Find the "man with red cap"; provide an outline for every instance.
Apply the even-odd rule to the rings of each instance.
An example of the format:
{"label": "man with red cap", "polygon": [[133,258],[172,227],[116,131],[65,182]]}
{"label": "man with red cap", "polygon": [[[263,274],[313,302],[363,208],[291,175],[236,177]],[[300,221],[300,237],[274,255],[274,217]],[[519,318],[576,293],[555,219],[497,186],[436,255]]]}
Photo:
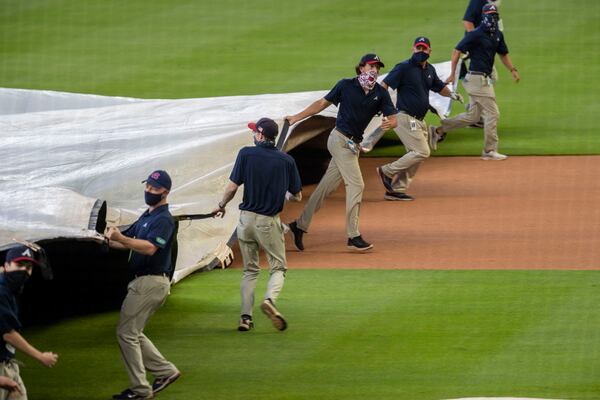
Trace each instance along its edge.
{"label": "man with red cap", "polygon": [[353,78],[340,80],[325,97],[314,102],[302,111],[294,115],[285,117],[291,125],[320,112],[333,104],[339,107],[336,121],[336,125],[329,136],[327,146],[332,158],[324,175],[309,199],[300,217],[289,225],[294,237],[294,243],[298,250],[304,251],[303,235],[307,232],[315,213],[319,210],[327,196],[334,192],[342,181],[345,185],[346,197],[346,224],[347,248],[356,251],[368,251],[374,246],[364,240],[359,231],[359,213],[364,187],[364,183],[359,164],[360,144],[363,138],[364,130],[375,115],[381,112],[384,117],[381,128],[387,130],[396,127],[396,110],[387,91],[377,81],[379,70],[385,66],[377,55],[372,53],[364,55],[355,69],[357,76]]}
{"label": "man with red cap", "polygon": [[15,358],[15,349],[19,350],[48,367],[54,366],[58,359],[58,355],[51,352],[41,352],[27,342],[19,332],[21,325],[19,321],[16,296],[20,294],[31,274],[34,265],[40,265],[40,254],[36,248],[20,245],[12,248],[7,252],[4,264],[0,269],[0,375],[3,379],[0,383],[0,399],[4,400],[8,398],[18,400],[27,398],[26,390],[20,375],[19,366]]}
{"label": "man with red cap", "polygon": [[259,248],[263,249],[267,257],[270,268],[270,275],[266,292],[260,307],[262,312],[271,320],[273,327],[281,331],[287,329],[287,322],[279,311],[275,304],[283,286],[287,267],[285,251],[284,228],[279,216],[286,199],[297,201],[301,201],[301,181],[294,159],[287,154],[278,150],[275,145],[275,139],[278,134],[278,126],[272,119],[263,118],[248,124],[254,135],[255,146],[244,147],[239,152],[222,199],[213,213],[222,217],[225,213],[225,207],[234,196],[240,186],[244,185],[243,202],[239,205],[240,213],[237,235],[244,266],[241,284],[241,315],[238,326],[238,331],[249,331],[254,327],[253,316],[254,295],[260,269],[259,264]]}
{"label": "man with red cap", "polygon": [[[135,278],[128,284],[128,293],[122,305],[117,332],[118,341],[122,356],[130,381],[129,387],[121,393],[113,396],[113,399],[150,399],[180,377],[180,373],[173,363],[167,361],[150,340],[143,332],[146,324],[151,316],[156,312],[165,301],[170,289],[171,254],[175,231],[175,224],[168,207],[167,199],[172,183],[167,171],[158,170],[151,173],[145,182],[145,202],[149,207],[136,222],[123,232],[115,227],[110,227],[106,235],[111,248],[130,251],[129,267]],[[147,370],[155,377],[151,386],[146,377]]]}

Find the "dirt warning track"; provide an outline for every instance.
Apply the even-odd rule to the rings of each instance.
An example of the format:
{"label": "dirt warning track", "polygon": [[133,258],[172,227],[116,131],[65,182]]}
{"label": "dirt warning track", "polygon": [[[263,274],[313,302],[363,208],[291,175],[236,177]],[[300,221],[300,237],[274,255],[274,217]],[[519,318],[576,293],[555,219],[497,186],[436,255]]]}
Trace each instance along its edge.
{"label": "dirt warning track", "polygon": [[[376,167],[391,160],[381,158],[360,160],[366,186],[360,216],[360,231],[364,238],[375,245],[369,253],[357,254],[346,248],[345,219],[345,194],[343,185],[330,197],[314,218],[308,234],[304,236],[305,252],[296,251],[289,233],[286,242],[289,268],[355,268],[402,269],[600,269],[600,178],[600,156],[557,156],[553,157],[512,157],[504,161],[484,161],[477,157],[433,157],[423,164],[408,192],[417,199],[411,202],[383,200],[384,190],[375,171]],[[281,219],[288,223],[298,216],[315,185],[304,187],[302,203],[287,203]],[[241,258],[238,253],[234,266],[241,266]],[[261,264],[266,266],[266,260],[261,257]]]}

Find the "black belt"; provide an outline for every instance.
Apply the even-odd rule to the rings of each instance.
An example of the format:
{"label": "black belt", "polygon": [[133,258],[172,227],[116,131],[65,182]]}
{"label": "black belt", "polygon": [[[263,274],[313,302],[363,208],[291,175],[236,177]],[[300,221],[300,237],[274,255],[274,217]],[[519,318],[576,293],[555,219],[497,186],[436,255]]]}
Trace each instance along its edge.
{"label": "black belt", "polygon": [[144,276],[159,276],[168,277],[167,273],[163,272],[159,273],[146,273],[134,274],[135,278],[138,278]]}
{"label": "black belt", "polygon": [[344,132],[337,127],[333,128],[344,136],[356,143],[360,143],[362,141],[360,140],[359,140],[353,136]]}
{"label": "black belt", "polygon": [[468,73],[474,75],[478,75],[488,77],[491,75],[483,72],[475,71],[468,71]]}
{"label": "black belt", "polygon": [[401,110],[397,113],[408,115],[408,116],[418,120],[421,121],[423,121],[423,118],[420,118],[403,110]]}

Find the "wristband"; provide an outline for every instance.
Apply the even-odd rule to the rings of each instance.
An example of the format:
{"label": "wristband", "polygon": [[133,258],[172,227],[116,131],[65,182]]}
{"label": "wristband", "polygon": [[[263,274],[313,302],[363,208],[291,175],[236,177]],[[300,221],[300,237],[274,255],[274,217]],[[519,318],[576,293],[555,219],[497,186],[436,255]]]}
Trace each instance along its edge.
{"label": "wristband", "polygon": [[512,67],[511,72],[518,72],[517,68],[513,66],[513,69]]}

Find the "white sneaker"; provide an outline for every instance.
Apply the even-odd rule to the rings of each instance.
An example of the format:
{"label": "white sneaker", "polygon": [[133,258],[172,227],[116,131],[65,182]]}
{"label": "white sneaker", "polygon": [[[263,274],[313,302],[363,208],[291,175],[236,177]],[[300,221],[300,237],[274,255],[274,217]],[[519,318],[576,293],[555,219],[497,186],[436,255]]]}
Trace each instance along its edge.
{"label": "white sneaker", "polygon": [[507,155],[501,154],[495,151],[486,152],[484,151],[483,150],[481,158],[484,160],[497,160],[495,161],[504,160],[508,158],[508,156]]}
{"label": "white sneaker", "polygon": [[439,139],[439,136],[436,131],[436,127],[434,126],[429,126],[429,137],[428,137],[431,150],[437,150],[437,143]]}

